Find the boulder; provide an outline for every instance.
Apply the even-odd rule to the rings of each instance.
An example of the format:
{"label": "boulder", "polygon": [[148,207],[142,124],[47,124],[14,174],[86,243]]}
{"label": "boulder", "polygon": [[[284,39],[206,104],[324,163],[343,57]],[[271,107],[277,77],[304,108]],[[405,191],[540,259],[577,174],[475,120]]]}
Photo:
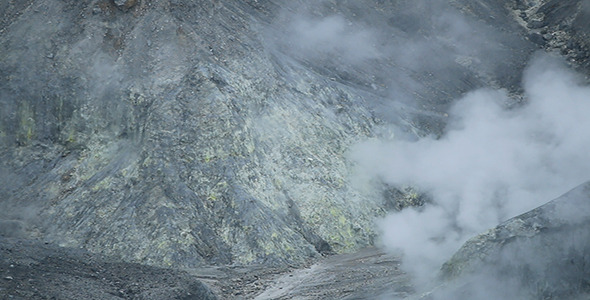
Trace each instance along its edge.
{"label": "boulder", "polygon": [[119,8],[128,9],[136,5],[137,1],[138,0],[114,0],[114,2]]}

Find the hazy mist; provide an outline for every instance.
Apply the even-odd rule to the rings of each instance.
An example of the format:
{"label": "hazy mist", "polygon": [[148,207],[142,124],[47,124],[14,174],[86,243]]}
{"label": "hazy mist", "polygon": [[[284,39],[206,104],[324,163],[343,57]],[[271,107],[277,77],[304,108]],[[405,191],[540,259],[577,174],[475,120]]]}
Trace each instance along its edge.
{"label": "hazy mist", "polygon": [[499,223],[551,200],[587,179],[587,171],[590,167],[590,155],[586,150],[590,143],[590,122],[584,112],[590,109],[590,88],[582,83],[581,78],[556,60],[545,55],[538,55],[531,62],[524,75],[525,105],[507,110],[505,104],[511,102],[504,91],[485,89],[473,91],[455,103],[450,112],[448,130],[440,139],[424,138],[416,142],[397,141],[393,142],[372,141],[360,144],[353,150],[352,158],[367,172],[392,185],[416,187],[430,195],[435,202],[419,209],[409,209],[390,215],[380,222],[383,244],[390,249],[402,249],[407,269],[412,270],[420,278],[431,280],[442,263],[467,239]]}
{"label": "hazy mist", "polygon": [[[185,227],[199,229],[205,224],[229,237],[214,221],[232,223],[224,218],[226,211],[239,221],[241,205],[256,213],[246,214],[244,232],[226,239],[240,247],[250,239],[270,236],[264,231],[249,230],[267,221],[251,194],[236,200],[238,182],[253,189],[269,207],[283,198],[294,203],[289,192],[311,198],[303,208],[323,225],[315,200],[341,195],[355,209],[363,196],[374,195],[380,203],[384,186],[420,191],[430,200],[425,205],[394,212],[376,209],[369,212],[386,216],[375,221],[376,244],[403,258],[403,269],[412,275],[419,290],[434,283],[442,264],[469,238],[553,199],[590,178],[590,87],[588,79],[572,70],[560,57],[545,53],[529,54],[538,47],[525,39],[525,34],[497,28],[457,10],[446,1],[312,1],[302,0],[285,3],[276,15],[251,23],[251,41],[240,41],[240,34],[227,39],[227,50],[214,50],[208,41],[224,41],[224,31],[208,32],[193,24],[183,29],[181,19],[158,17],[130,27],[133,31],[117,34],[130,45],[123,47],[115,40],[112,52],[101,50],[109,42],[102,23],[90,24],[70,50],[14,52],[2,59],[15,67],[15,79],[0,90],[2,125],[22,121],[22,133],[0,133],[0,141],[21,138],[23,146],[38,141],[66,145],[60,163],[74,170],[60,178],[65,197],[85,199],[87,189],[107,200],[117,194],[120,204],[135,198],[156,203],[179,203],[179,212],[191,201],[195,203]],[[22,90],[23,97],[35,94],[54,74],[36,74],[36,65],[51,65],[62,54],[72,63],[59,70],[73,79],[61,83],[72,96],[52,95],[46,99],[60,99],[59,113],[43,125],[28,124],[26,116],[44,113],[19,103],[12,91]],[[0,212],[0,236],[24,237],[27,224],[37,222],[38,208],[21,202],[21,207]],[[498,269],[472,278],[486,295],[473,294],[473,298],[498,299],[520,297],[518,282],[496,282]],[[27,181],[0,163],[0,198],[10,199],[16,191],[35,183],[36,187],[53,182],[61,169]],[[339,142],[337,151],[327,144],[319,146],[327,158],[349,156],[330,165],[299,148],[311,134],[319,139],[324,119],[338,123],[324,132]],[[364,246],[374,241],[368,222],[349,226],[348,217],[325,228],[346,228],[337,241],[349,239],[362,229]],[[26,41],[34,49],[45,49],[36,43],[49,29],[30,25],[37,30],[11,33],[10,41]],[[211,233],[200,231],[182,244],[192,251],[206,246],[225,263],[226,247],[192,241]],[[304,219],[290,203],[284,213],[296,215],[293,227],[303,232],[312,218]],[[242,101],[263,111],[253,125],[241,110]],[[135,187],[137,178],[154,178],[137,171],[141,162],[146,172],[161,172],[142,189]],[[331,184],[320,175],[334,166],[343,166]],[[23,174],[49,169],[39,157]],[[333,241],[292,231],[301,240],[317,239],[322,247]],[[292,174],[291,187],[267,174]],[[80,159],[69,154],[85,143],[91,145]],[[294,252],[290,238],[271,246]],[[534,253],[525,258],[511,252],[506,261],[534,260]],[[231,65],[264,63],[269,62],[250,74],[249,68]],[[250,130],[261,132],[260,146],[250,141]],[[121,172],[109,189],[99,183]],[[285,143],[293,141],[293,153],[271,143]],[[135,144],[146,140],[145,157],[139,154]],[[7,161],[21,169],[25,165],[6,153]],[[221,75],[226,68],[237,74],[226,82]],[[273,115],[272,104],[281,101],[287,102]],[[33,199],[58,198],[50,191]],[[488,294],[500,283],[506,287],[495,295]],[[261,50],[260,62],[246,56]],[[151,186],[170,184],[169,190],[154,190]],[[265,68],[275,68],[276,73],[263,78]],[[103,217],[88,213],[89,224]],[[177,163],[180,172],[163,174]],[[315,255],[320,246],[304,244]],[[207,208],[220,214],[203,217]],[[303,159],[288,157],[299,150]],[[288,234],[273,230],[273,238]],[[165,242],[172,235],[167,233],[159,235]],[[179,36],[177,45],[166,38]],[[137,221],[148,230],[152,223]],[[578,245],[564,240],[564,248]],[[131,140],[107,145],[104,141]],[[224,193],[218,202],[215,188]],[[139,246],[147,239],[137,234]],[[155,262],[168,254],[153,255]],[[208,66],[219,66],[219,70],[210,72]],[[314,103],[324,101],[315,112]],[[317,185],[317,198],[310,190]],[[152,259],[147,249],[143,259]],[[177,228],[165,227],[176,235]],[[273,132],[267,143],[264,135]],[[73,95],[79,89],[86,95]],[[243,124],[233,124],[239,117]]]}
{"label": "hazy mist", "polygon": [[[586,116],[590,103],[590,89],[579,75],[570,70],[560,59],[547,54],[536,54],[527,62],[523,72],[505,67],[508,61],[518,59],[505,44],[520,43],[505,33],[469,19],[443,2],[417,2],[399,4],[406,18],[398,18],[387,24],[374,23],[368,15],[332,15],[329,11],[302,9],[289,11],[284,23],[286,34],[278,44],[298,59],[318,64],[337,74],[347,73],[370,74],[374,81],[368,85],[383,98],[369,101],[377,116],[391,122],[397,135],[368,140],[352,147],[350,159],[358,164],[350,184],[359,187],[379,188],[370,182],[384,183],[401,188],[410,186],[428,194],[432,202],[423,207],[393,213],[378,222],[381,242],[389,250],[403,253],[404,267],[412,273],[420,284],[432,282],[442,264],[469,238],[508,219],[549,201],[588,179],[586,173],[590,166],[590,156],[586,150],[590,144],[590,122]],[[413,122],[412,115],[421,113],[441,118],[446,127],[440,135],[423,135]],[[444,82],[443,86],[451,91],[429,91],[421,79],[433,82]]]}

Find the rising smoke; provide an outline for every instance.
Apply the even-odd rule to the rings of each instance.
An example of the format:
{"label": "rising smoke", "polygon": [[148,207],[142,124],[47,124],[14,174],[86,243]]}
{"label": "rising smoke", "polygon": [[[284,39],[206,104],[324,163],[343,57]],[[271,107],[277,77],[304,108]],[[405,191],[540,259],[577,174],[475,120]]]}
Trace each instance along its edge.
{"label": "rising smoke", "polygon": [[347,22],[345,18],[341,16],[332,15],[324,18],[310,18],[303,16],[293,19],[288,26],[290,35],[292,39],[290,44],[297,52],[306,56],[321,56],[326,58],[337,55],[342,59],[353,64],[358,64],[368,59],[377,58],[381,55],[380,51],[376,48],[377,38],[373,32],[359,27]]}
{"label": "rising smoke", "polygon": [[[310,9],[289,15],[287,26],[288,37],[282,39],[293,57],[339,71],[348,68],[347,72],[359,74],[372,73],[376,81],[383,77],[390,102],[376,104],[377,115],[403,115],[399,102],[415,108],[426,101],[412,96],[437,95],[437,91],[430,93],[418,74],[428,74],[433,82],[444,82],[441,88],[452,87],[456,78],[483,78],[481,87],[475,82],[469,91],[459,84],[456,90],[442,93],[462,95],[451,100],[445,131],[439,136],[428,136],[415,141],[407,141],[406,137],[391,139],[373,139],[357,145],[351,150],[351,159],[359,165],[355,179],[372,178],[396,187],[412,186],[428,194],[433,201],[420,209],[407,209],[389,215],[379,222],[382,243],[386,248],[403,253],[404,267],[415,276],[419,284],[430,282],[436,275],[441,265],[469,238],[501,222],[551,200],[587,179],[587,171],[590,167],[590,155],[586,149],[590,144],[590,120],[585,116],[590,107],[590,89],[581,77],[570,70],[558,59],[545,54],[533,55],[523,73],[509,68],[520,58],[506,45],[523,46],[519,42],[494,29],[468,19],[439,1],[400,2],[399,13],[385,24],[378,23],[379,17],[363,10],[364,18],[351,14],[310,13]],[[503,82],[503,74],[520,77]],[[522,99],[515,100],[515,93],[521,94]],[[457,71],[456,65],[460,65],[463,71]],[[339,64],[333,66],[334,56]],[[510,85],[510,91],[501,88]]]}
{"label": "rising smoke", "polygon": [[434,202],[421,210],[409,209],[388,216],[380,222],[384,245],[389,248],[402,250],[407,268],[426,281],[432,280],[441,264],[467,239],[505,220],[551,200],[587,179],[587,171],[590,167],[590,156],[586,150],[590,143],[590,122],[584,112],[590,109],[590,88],[582,84],[581,78],[552,58],[539,55],[532,60],[524,75],[524,88],[527,101],[522,107],[507,109],[504,104],[510,102],[508,96],[502,91],[486,89],[471,92],[457,102],[451,110],[448,131],[439,139],[425,138],[415,142],[384,142],[374,141],[360,144],[353,151],[352,157],[368,172],[386,182],[395,185],[417,187],[432,196]]}

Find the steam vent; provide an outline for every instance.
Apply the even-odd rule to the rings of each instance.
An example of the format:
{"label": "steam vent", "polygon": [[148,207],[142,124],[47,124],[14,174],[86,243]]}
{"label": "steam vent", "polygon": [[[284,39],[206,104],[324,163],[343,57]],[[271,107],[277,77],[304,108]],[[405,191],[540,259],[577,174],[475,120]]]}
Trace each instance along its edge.
{"label": "steam vent", "polygon": [[590,0],[290,0],[0,0],[0,299],[590,299],[590,76]]}

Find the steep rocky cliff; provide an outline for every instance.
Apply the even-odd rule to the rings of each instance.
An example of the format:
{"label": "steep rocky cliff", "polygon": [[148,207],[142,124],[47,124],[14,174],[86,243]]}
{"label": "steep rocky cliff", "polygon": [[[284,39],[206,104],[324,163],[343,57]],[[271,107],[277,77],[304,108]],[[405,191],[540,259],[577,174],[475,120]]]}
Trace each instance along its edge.
{"label": "steep rocky cliff", "polygon": [[[532,46],[515,34],[499,33],[492,38],[510,41],[501,47],[489,46],[489,59],[481,58],[480,63],[465,63],[478,53],[466,51],[463,60],[448,57],[409,63],[390,55],[403,42],[423,43],[435,38],[423,51],[455,54],[454,33],[436,28],[437,19],[421,21],[416,18],[429,7],[408,2],[386,3],[327,2],[315,5],[313,14],[306,5],[282,7],[271,1],[141,1],[120,7],[115,1],[4,1],[1,46],[2,164],[2,218],[23,228],[23,234],[151,265],[191,267],[205,263],[302,262],[321,253],[350,251],[373,243],[372,218],[384,213],[383,199],[350,187],[351,164],[344,155],[352,143],[368,137],[393,134],[394,129],[411,136],[441,132],[445,108],[456,95],[490,82],[511,88]],[[316,27],[317,20],[334,15],[350,21],[334,25],[369,29],[372,44],[357,49],[346,43],[336,48],[305,47],[306,35],[322,27],[300,32],[297,21]],[[499,66],[491,69],[492,57],[504,57]],[[492,30],[484,24],[477,23],[481,32]]]}
{"label": "steep rocky cliff", "polygon": [[588,72],[588,4],[584,1],[452,1],[453,6],[425,1],[283,1],[265,0],[219,1],[1,0],[0,11],[0,234],[8,237],[35,238],[145,264],[181,268],[215,264],[300,264],[323,254],[354,251],[375,242],[374,219],[409,197],[402,190],[356,178],[355,165],[347,156],[350,146],[364,139],[416,139],[423,136],[440,136],[445,130],[448,109],[454,99],[478,87],[502,88],[512,96],[510,106],[520,103],[522,71],[533,52],[544,49],[565,55],[575,68]]}
{"label": "steep rocky cliff", "polygon": [[[2,177],[3,219],[23,221],[29,234],[72,246],[157,265],[194,266],[204,263],[299,262],[316,254],[353,249],[371,242],[370,218],[380,206],[367,200],[353,210],[350,201],[355,196],[345,184],[347,172],[343,154],[356,135],[368,136],[372,122],[370,113],[361,107],[351,109],[352,101],[362,101],[359,96],[299,67],[275,64],[262,43],[262,33],[256,30],[256,24],[267,21],[272,2],[258,8],[255,3],[173,2],[163,1],[143,2],[123,11],[110,1],[36,1],[26,5],[8,3],[7,13],[16,18],[3,28],[2,45]],[[349,104],[338,111],[327,103],[337,101]]]}

